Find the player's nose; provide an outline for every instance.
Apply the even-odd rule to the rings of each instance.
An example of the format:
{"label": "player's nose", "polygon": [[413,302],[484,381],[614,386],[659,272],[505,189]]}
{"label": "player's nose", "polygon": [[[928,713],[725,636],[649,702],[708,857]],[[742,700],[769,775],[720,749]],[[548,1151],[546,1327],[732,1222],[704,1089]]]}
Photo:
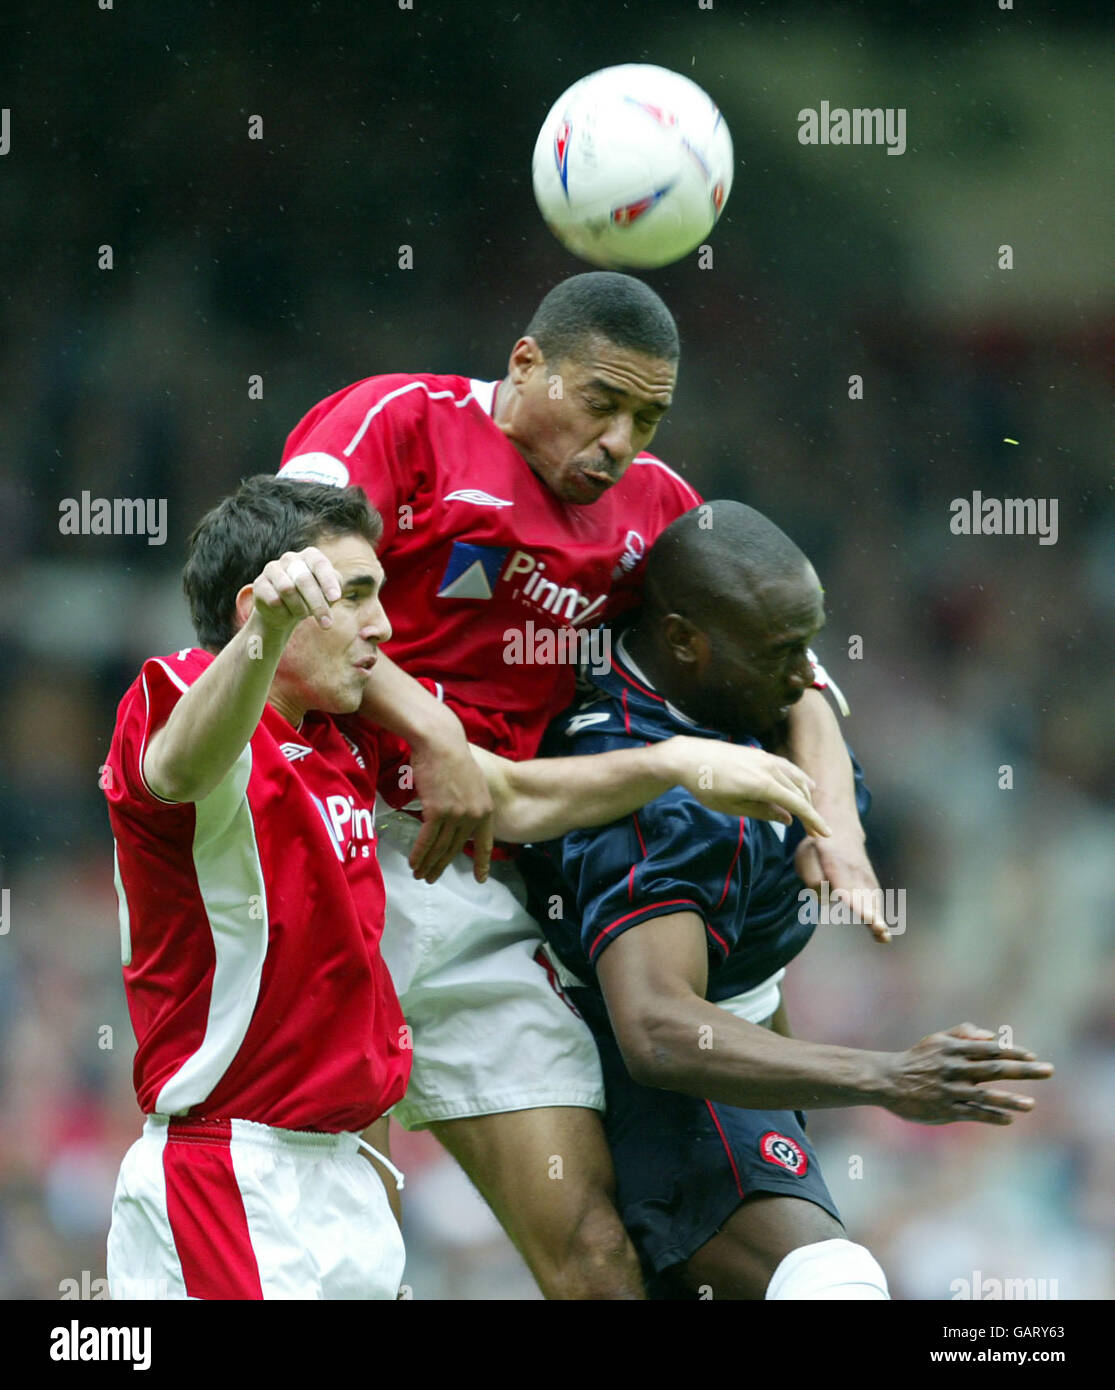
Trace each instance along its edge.
{"label": "player's nose", "polygon": [[633,425],[631,417],[620,411],[609,419],[607,427],[600,438],[600,445],[608,454],[614,463],[624,464],[633,456]]}
{"label": "player's nose", "polygon": [[377,601],[371,614],[361,630],[361,636],[368,640],[373,640],[379,643],[388,642],[394,633],[390,621],[382,604]]}
{"label": "player's nose", "polygon": [[813,681],[813,671],[812,664],[807,656],[802,655],[789,674],[789,685],[793,691],[800,692],[809,687]]}

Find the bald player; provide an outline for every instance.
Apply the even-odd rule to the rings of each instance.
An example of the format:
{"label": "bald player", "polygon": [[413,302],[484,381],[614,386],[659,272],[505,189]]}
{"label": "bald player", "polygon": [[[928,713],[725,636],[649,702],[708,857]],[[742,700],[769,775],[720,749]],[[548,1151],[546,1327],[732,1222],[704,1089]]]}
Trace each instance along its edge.
{"label": "bald player", "polygon": [[[1047,1078],[1053,1069],[1024,1049],[999,1047],[992,1032],[966,1024],[928,1036],[906,1051],[887,1054],[792,1039],[780,987],[787,965],[805,948],[815,925],[797,869],[808,848],[801,825],[772,825],[703,808],[682,788],[605,827],[573,832],[532,852],[524,864],[538,919],[559,959],[568,996],[590,1025],[600,1053],[606,1085],[605,1126],[616,1170],[618,1209],[640,1257],[652,1296],[745,1299],[882,1299],[888,1296],[884,1273],[868,1250],[848,1239],[804,1129],[803,1107],[880,1106],[910,1121],[1008,1124],[1034,1102],[990,1083]],[[618,639],[610,672],[594,679],[596,693],[554,724],[543,748],[551,754],[594,753],[652,744],[683,731],[723,743],[777,749],[784,741],[788,714],[813,679],[808,649],[825,620],[821,586],[805,555],[771,521],[737,502],[717,502],[677,519],[649,552],[642,609]],[[869,802],[856,767],[860,812]]]}

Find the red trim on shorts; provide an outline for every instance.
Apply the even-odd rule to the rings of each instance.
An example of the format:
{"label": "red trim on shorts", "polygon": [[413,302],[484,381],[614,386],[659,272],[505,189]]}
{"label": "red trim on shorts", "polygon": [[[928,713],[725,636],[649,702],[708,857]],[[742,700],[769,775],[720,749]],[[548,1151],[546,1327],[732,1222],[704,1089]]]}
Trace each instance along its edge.
{"label": "red trim on shorts", "polygon": [[626,690],[621,690],[621,704],[623,712],[626,732],[630,735],[631,731],[630,719],[627,700],[627,694]]}
{"label": "red trim on shorts", "polygon": [[583,1017],[565,992],[558,977],[557,972],[544,947],[540,945],[534,954],[533,959],[544,969],[549,983],[553,991],[578,1019]]}
{"label": "red trim on shorts", "polygon": [[226,1120],[170,1119],[163,1155],[167,1211],[188,1297],[209,1300],[263,1300],[258,1263],[252,1245],[244,1205],[231,1157],[232,1123]]}
{"label": "red trim on shorts", "polygon": [[741,1199],[746,1196],[740,1178],[737,1166],[725,1135],[715,1111],[711,1102],[706,1099],[705,1103],[725,1149],[738,1193]]}

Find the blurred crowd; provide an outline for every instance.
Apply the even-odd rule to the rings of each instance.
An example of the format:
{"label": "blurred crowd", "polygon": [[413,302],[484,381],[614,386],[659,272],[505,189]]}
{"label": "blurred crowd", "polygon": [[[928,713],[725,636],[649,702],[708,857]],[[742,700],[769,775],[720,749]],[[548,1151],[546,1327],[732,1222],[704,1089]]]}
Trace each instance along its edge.
{"label": "blurred crowd", "polygon": [[[882,882],[906,890],[907,931],[883,948],[856,927],[822,926],[786,982],[791,1022],[803,1037],[892,1049],[964,1020],[1004,1029],[1059,1068],[1014,1128],[910,1126],[874,1110],[816,1112],[809,1126],[850,1233],[875,1251],[901,1298],[951,1298],[956,1279],[1043,1278],[1062,1299],[1115,1297],[1115,920],[1108,883],[1115,821],[1115,679],[1109,636],[1115,611],[1115,507],[1109,447],[1115,308],[1070,302],[1038,319],[988,311],[939,317],[895,284],[870,295],[828,285],[776,249],[779,209],[742,201],[731,235],[752,252],[648,277],[677,312],[684,346],[676,404],[653,447],[707,496],[737,496],[770,514],[811,556],[825,586],[830,617],[818,653],[852,704],[845,728],[875,794],[869,836]],[[105,1234],[117,1164],[141,1125],[130,1083],[132,1038],[120,982],[111,840],[98,781],[119,699],[145,657],[192,641],[177,585],[185,539],[198,516],[243,476],[275,468],[286,432],[321,396],[376,371],[429,370],[497,378],[535,302],[557,279],[580,270],[537,227],[526,181],[498,149],[479,175],[460,166],[477,133],[435,80],[408,104],[403,70],[383,100],[393,131],[358,115],[353,58],[326,84],[323,59],[273,118],[273,159],[243,153],[240,126],[262,101],[231,54],[169,43],[165,72],[137,71],[129,121],[108,101],[101,150],[77,153],[107,166],[114,195],[69,167],[64,198],[32,206],[66,171],[42,165],[14,178],[0,226],[22,275],[5,275],[0,313],[0,549],[7,559],[8,601],[0,612],[0,844],[8,909],[0,946],[0,1298],[58,1298],[63,1279],[103,1278]],[[434,1141],[395,1130],[395,1156],[406,1171],[407,1285],[416,1298],[531,1298],[538,1292],[482,1203]],[[167,499],[169,541],[59,534],[58,501],[81,495]],[[952,535],[949,503],[978,489],[986,496],[1057,497],[1060,538]],[[392,189],[434,139],[450,145],[419,215],[392,210]],[[83,60],[66,53],[53,98],[74,132],[106,91],[60,84]],[[569,78],[616,57],[584,52],[570,62]],[[94,269],[99,243],[114,242],[115,270]],[[397,269],[396,248],[415,245],[415,271]],[[863,375],[863,400],[849,399],[850,375]],[[217,156],[199,162],[204,130]],[[876,287],[866,260],[854,272]]]}

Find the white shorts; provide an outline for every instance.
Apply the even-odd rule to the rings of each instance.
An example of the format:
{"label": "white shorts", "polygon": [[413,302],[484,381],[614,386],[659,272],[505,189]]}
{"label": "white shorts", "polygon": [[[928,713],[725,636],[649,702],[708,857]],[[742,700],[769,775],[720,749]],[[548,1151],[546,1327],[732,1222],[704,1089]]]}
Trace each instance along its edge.
{"label": "white shorts", "polygon": [[148,1115],[142,1134],[123,1159],[115,1191],[108,1242],[108,1279],[111,1299],[396,1299],[405,1263],[402,1238],[378,1172],[360,1153],[356,1134],[323,1135],[284,1130],[240,1120],[200,1122]]}
{"label": "white shorts", "polygon": [[377,819],[378,853],[385,884],[386,918],[381,950],[398,992],[414,1045],[413,1070],[406,1095],[391,1113],[406,1129],[420,1129],[435,1121],[551,1106],[604,1107],[603,1081],[596,1046],[590,1031],[560,987],[552,960],[539,956],[544,936],[525,908],[526,894],[521,876],[511,861],[494,861],[487,884],[475,882],[471,857],[458,855],[434,885],[414,880],[407,859],[422,824],[404,812],[390,812],[381,805]]}

